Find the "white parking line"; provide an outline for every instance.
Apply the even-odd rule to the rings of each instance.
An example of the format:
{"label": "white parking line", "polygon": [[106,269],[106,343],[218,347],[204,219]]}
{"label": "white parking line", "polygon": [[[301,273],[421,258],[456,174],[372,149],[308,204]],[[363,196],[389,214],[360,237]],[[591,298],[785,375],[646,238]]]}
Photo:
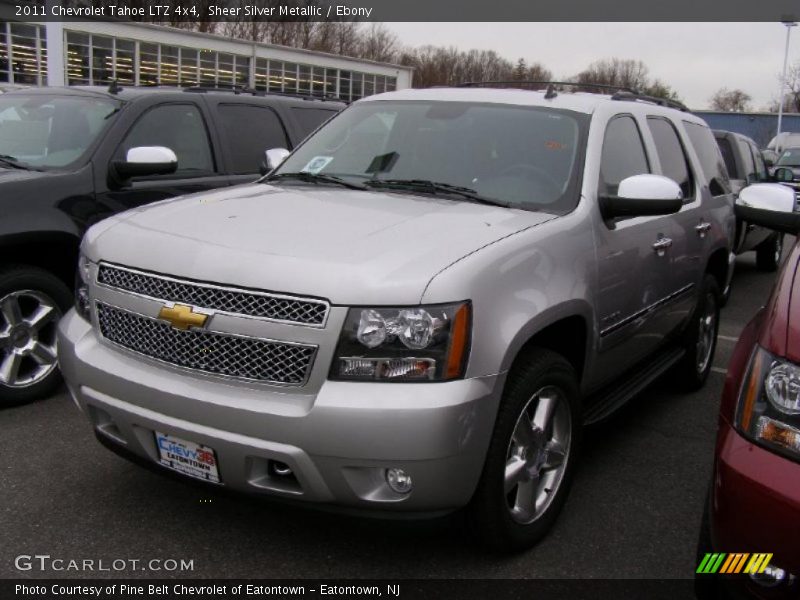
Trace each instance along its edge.
{"label": "white parking line", "polygon": [[711,367],[710,371],[717,373],[723,374],[727,374],[727,369],[726,369],[719,367]]}
{"label": "white parking line", "polygon": [[738,341],[738,337],[727,336],[723,335],[718,335],[718,339],[719,339],[730,342],[734,342],[734,343]]}

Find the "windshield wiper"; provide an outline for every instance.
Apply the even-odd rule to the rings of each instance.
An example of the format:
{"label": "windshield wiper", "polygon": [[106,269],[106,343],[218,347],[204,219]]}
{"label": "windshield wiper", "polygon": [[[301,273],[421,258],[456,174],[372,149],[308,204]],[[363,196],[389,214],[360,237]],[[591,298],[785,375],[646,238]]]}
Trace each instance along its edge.
{"label": "windshield wiper", "polygon": [[17,158],[9,155],[0,155],[0,164],[23,170],[31,170],[31,167],[19,162]]}
{"label": "windshield wiper", "polygon": [[474,189],[441,182],[437,182],[429,180],[411,179],[386,179],[382,180],[371,180],[364,183],[371,187],[413,191],[430,193],[435,195],[439,193],[453,194],[472,201],[478,203],[509,208],[515,206],[511,203],[479,195]]}
{"label": "windshield wiper", "polygon": [[261,180],[268,182],[283,179],[294,179],[305,182],[318,184],[321,183],[329,183],[343,186],[350,189],[363,190],[368,189],[363,185],[347,181],[342,178],[332,175],[318,173],[302,172],[297,172],[281,173],[267,177]]}

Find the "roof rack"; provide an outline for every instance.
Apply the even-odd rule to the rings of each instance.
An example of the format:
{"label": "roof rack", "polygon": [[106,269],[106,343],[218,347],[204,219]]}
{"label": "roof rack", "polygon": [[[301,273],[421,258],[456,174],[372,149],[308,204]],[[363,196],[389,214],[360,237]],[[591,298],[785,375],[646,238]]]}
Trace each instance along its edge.
{"label": "roof rack", "polygon": [[689,112],[688,107],[679,101],[670,99],[652,96],[623,90],[616,93],[611,97],[612,100],[625,101],[636,101],[640,100],[675,109],[685,112]]}
{"label": "roof rack", "polygon": [[689,112],[688,108],[680,101],[643,94],[632,88],[621,86],[584,82],[542,81],[518,80],[506,81],[464,82],[455,87],[519,87],[523,89],[531,89],[535,86],[546,88],[546,98],[551,99],[557,96],[558,87],[565,86],[584,88],[580,91],[586,91],[593,89],[613,91],[610,99],[620,101],[644,101],[667,107]]}
{"label": "roof rack", "polygon": [[317,100],[324,101],[332,101],[346,103],[350,102],[332,94],[327,94],[323,96],[317,96],[309,94],[301,94],[289,92],[282,92],[262,90],[257,90],[252,88],[240,86],[235,86],[231,88],[221,88],[209,86],[188,86],[190,87],[179,88],[186,92],[196,93],[219,92],[225,92],[232,93],[236,95],[246,94],[254,96],[279,96],[304,100],[309,101]]}
{"label": "roof rack", "polygon": [[547,87],[552,86],[554,90],[559,86],[565,86],[591,88],[610,90],[615,92],[624,91],[636,93],[633,89],[621,86],[583,82],[548,81],[544,80],[508,80],[506,81],[464,82],[455,87],[491,87],[536,86]]}

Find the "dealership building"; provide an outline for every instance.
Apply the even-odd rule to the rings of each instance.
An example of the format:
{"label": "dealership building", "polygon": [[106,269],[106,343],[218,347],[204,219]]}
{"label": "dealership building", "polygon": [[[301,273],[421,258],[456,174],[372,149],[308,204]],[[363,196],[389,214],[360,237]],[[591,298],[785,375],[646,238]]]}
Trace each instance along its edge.
{"label": "dealership building", "polygon": [[0,84],[42,85],[106,85],[115,80],[124,85],[197,86],[219,88],[248,87],[262,91],[339,97],[345,100],[354,100],[377,93],[410,87],[412,82],[412,68],[269,44],[250,42],[156,25],[128,22],[14,22],[0,20]]}

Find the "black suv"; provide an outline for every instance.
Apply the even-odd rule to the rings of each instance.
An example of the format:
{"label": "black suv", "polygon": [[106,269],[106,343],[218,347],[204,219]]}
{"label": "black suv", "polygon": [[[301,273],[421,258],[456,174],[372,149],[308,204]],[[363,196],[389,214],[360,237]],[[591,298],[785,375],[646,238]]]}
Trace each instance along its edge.
{"label": "black suv", "polygon": [[[737,194],[749,184],[768,182],[772,180],[763,156],[755,141],[748,137],[734,132],[719,130],[715,130],[714,134],[728,171],[733,192]],[[756,251],[757,267],[766,271],[775,271],[779,265],[782,252],[783,234],[737,219],[734,251],[739,254],[752,250]]]}
{"label": "black suv", "polygon": [[92,87],[50,88],[15,90],[0,95],[0,405],[29,401],[51,393],[58,382],[55,354],[55,324],[70,305],[80,238],[89,226],[114,213],[174,196],[253,181],[266,169],[266,149],[292,148],[345,105],[335,101],[238,91],[214,91],[195,88],[121,88],[113,84],[110,88]]}

